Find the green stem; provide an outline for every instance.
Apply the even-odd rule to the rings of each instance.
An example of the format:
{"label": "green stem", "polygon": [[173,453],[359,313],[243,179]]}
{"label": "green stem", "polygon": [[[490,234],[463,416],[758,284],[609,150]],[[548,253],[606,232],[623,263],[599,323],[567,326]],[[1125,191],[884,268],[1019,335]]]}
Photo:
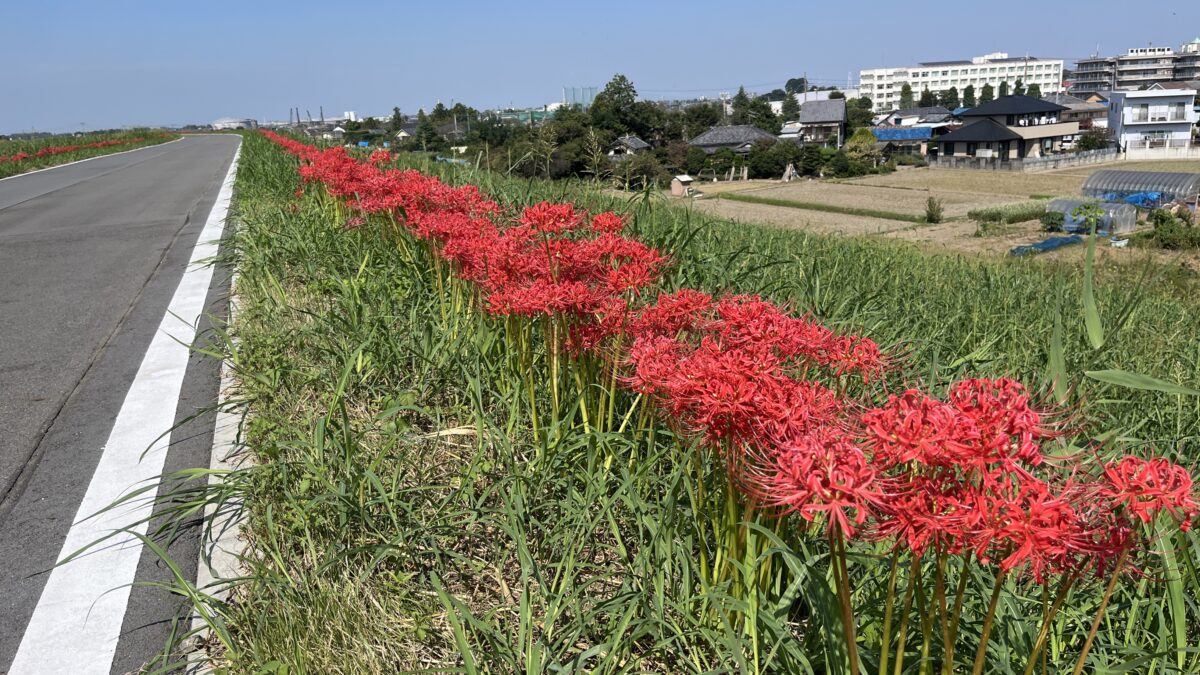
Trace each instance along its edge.
{"label": "green stem", "polygon": [[898,572],[898,562],[900,550],[898,547],[891,556],[887,599],[886,601],[882,640],[880,654],[879,675],[886,675],[887,671],[888,660],[890,653],[891,631],[896,587]]}
{"label": "green stem", "polygon": [[1054,601],[1047,612],[1023,675],[1032,675],[1034,669],[1047,641],[1051,624],[1066,598],[1071,586],[1077,578],[1077,574],[1073,573],[1065,577]]}
{"label": "green stem", "polygon": [[860,673],[855,626],[851,604],[848,573],[844,540],[841,531],[835,528],[830,528],[830,545],[836,567],[834,571],[842,613],[842,618],[851,675],[856,675]]}
{"label": "green stem", "polygon": [[1089,652],[1095,638],[1104,613],[1110,600],[1129,552],[1129,548],[1125,548],[1122,552],[1115,565],[1110,579],[1085,642],[1074,669],[1073,675],[1081,675]]}
{"label": "green stem", "polygon": [[945,672],[949,675],[953,673],[953,661],[956,649],[959,623],[964,600],[966,583],[969,577],[968,569],[972,554],[969,550],[963,561],[963,565],[960,573],[959,582],[956,590],[955,603],[950,618],[950,639],[947,647],[947,651]]}
{"label": "green stem", "polygon": [[901,675],[903,669],[904,649],[906,644],[908,621],[915,591],[921,582],[921,555],[915,555],[912,562],[898,632],[894,675]]}
{"label": "green stem", "polygon": [[1007,573],[999,570],[995,580],[985,620],[981,632],[980,642],[977,648],[972,675],[981,675],[984,666],[987,647],[996,612],[998,601]]}

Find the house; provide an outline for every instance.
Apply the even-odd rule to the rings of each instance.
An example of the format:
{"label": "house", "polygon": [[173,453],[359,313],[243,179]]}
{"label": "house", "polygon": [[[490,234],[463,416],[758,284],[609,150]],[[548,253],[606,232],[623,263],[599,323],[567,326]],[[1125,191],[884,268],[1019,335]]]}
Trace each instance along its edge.
{"label": "house", "polygon": [[799,117],[799,138],[806,142],[817,142],[826,143],[831,139],[835,140],[835,147],[840,147],[844,141],[847,118],[846,99],[829,99],[818,101],[809,101],[801,105]]}
{"label": "house", "polygon": [[1137,148],[1187,148],[1193,145],[1193,129],[1199,116],[1193,106],[1198,91],[1194,89],[1182,89],[1163,87],[1156,84],[1145,90],[1137,91],[1114,91],[1110,93],[1110,106],[1107,121],[1114,138],[1122,149]]}
{"label": "house", "polygon": [[870,129],[877,140],[877,146],[886,158],[898,154],[926,156],[935,145],[935,134],[944,131],[944,128],[937,128],[929,126],[917,126],[897,127],[875,127]]}
{"label": "house", "polygon": [[650,144],[636,136],[629,135],[618,138],[610,147],[608,153],[609,156],[615,158],[622,158],[640,153],[651,148]]}
{"label": "house", "polygon": [[321,138],[325,140],[339,140],[345,137],[345,129],[339,126],[336,126],[331,129],[321,134]]}
{"label": "house", "polygon": [[1011,95],[998,98],[973,108],[962,115],[963,126],[938,138],[940,157],[973,157],[990,158],[999,161],[1021,160],[1062,153],[1079,132],[1079,123],[1063,121],[1060,117],[1067,107],[1038,98],[1019,95]]}
{"label": "house", "polygon": [[933,106],[929,107],[921,107],[893,110],[877,120],[876,125],[881,126],[912,126],[945,123],[951,121],[952,113],[948,108],[940,106]]}
{"label": "house", "polygon": [[1064,122],[1078,122],[1081,132],[1094,128],[1107,128],[1108,102],[1089,101],[1064,93],[1058,93],[1042,96],[1043,100],[1063,106],[1068,108],[1059,116]]}
{"label": "house", "polygon": [[732,125],[730,126],[716,126],[690,140],[688,145],[702,149],[706,154],[711,154],[722,148],[727,148],[738,154],[748,153],[756,143],[767,141],[773,142],[777,138],[770,133],[751,125]]}

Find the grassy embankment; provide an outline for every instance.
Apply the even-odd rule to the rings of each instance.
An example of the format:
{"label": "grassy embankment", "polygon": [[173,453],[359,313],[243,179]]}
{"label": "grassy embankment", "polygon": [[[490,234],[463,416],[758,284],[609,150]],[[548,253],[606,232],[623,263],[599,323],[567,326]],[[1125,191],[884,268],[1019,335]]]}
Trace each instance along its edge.
{"label": "grassy embankment", "polygon": [[[295,162],[264,139],[248,134],[238,175],[233,259],[240,271],[236,343],[225,343],[248,415],[244,439],[257,461],[208,499],[247,499],[248,574],[233,604],[207,603],[226,664],[238,673],[268,669],[318,673],[451,672],[838,672],[840,659],[822,627],[820,604],[828,595],[823,547],[778,551],[800,581],[780,606],[757,608],[756,634],[713,618],[713,609],[737,600],[720,588],[700,589],[696,552],[703,544],[689,499],[707,479],[681,467],[667,431],[642,427],[571,435],[550,446],[529,434],[522,388],[513,385],[502,324],[447,312],[446,295],[430,276],[431,260],[380,226],[346,232],[331,202],[310,191],[297,204]],[[1086,338],[1078,270],[931,255],[876,240],[831,237],[710,220],[651,198],[624,204],[581,185],[516,181],[455,167],[423,166],[453,182],[475,182],[504,205],[571,199],[592,210],[618,207],[633,215],[631,232],[673,254],[673,266],[663,286],[763,294],[874,338],[905,358],[892,380],[922,381],[932,390],[965,373],[1006,374],[1045,384],[1053,335],[1060,335],[1081,423],[1173,457],[1194,457],[1200,444],[1200,409],[1194,397],[1119,389],[1082,378],[1083,370],[1120,368],[1194,385],[1200,381],[1200,314],[1193,303],[1156,291],[1140,292],[1121,279],[1101,280],[1096,291],[1107,338],[1098,350]],[[1130,664],[1131,672],[1172,672],[1195,667],[1198,619],[1195,535],[1163,543],[1172,555],[1146,577],[1119,586],[1093,652],[1093,664]],[[1010,579],[990,651],[994,672],[1021,672],[1045,605]],[[1075,590],[1051,627],[1047,672],[1069,672],[1080,635],[1093,616],[1102,591],[1093,584]],[[856,606],[874,608],[857,617],[864,640],[878,639],[887,577],[886,552],[855,558]],[[977,634],[983,611],[973,601],[961,610],[964,641]],[[908,646],[908,672],[915,672],[922,631],[915,620]]]}
{"label": "grassy embankment", "polygon": [[[178,134],[146,129],[134,129],[126,131],[113,133],[64,134],[28,140],[10,140],[0,141],[0,178],[98,156],[159,144],[179,138]],[[60,149],[68,146],[81,146],[64,152],[55,152],[38,157],[37,153],[49,149]],[[114,142],[104,147],[81,147],[88,144]],[[20,159],[10,159],[17,155],[29,155]]]}

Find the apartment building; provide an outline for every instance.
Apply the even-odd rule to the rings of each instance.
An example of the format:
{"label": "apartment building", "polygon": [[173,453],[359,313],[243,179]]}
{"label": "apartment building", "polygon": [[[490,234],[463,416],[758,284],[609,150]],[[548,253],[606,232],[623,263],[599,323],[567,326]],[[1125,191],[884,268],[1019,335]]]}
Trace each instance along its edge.
{"label": "apartment building", "polygon": [[1193,129],[1200,117],[1192,104],[1198,92],[1191,89],[1165,88],[1156,83],[1148,89],[1136,91],[1116,91],[1111,93],[1108,123],[1115,139],[1122,148],[1186,148],[1192,145]]}
{"label": "apartment building", "polygon": [[1064,60],[1029,57],[1011,57],[1002,51],[962,60],[920,63],[912,66],[860,70],[860,94],[873,100],[875,112],[884,113],[900,108],[901,89],[906,82],[911,86],[915,100],[925,88],[936,94],[954,87],[961,95],[966,86],[974,86],[977,97],[985,84],[991,84],[998,97],[1000,84],[1006,81],[1012,88],[1019,78],[1025,86],[1037,83],[1043,95],[1062,92]]}
{"label": "apartment building", "polygon": [[1158,82],[1200,80],[1200,37],[1181,46],[1178,50],[1168,47],[1146,47],[1129,49],[1124,55],[1107,57],[1097,56],[1077,61],[1074,75],[1070,88],[1072,95],[1083,97],[1096,93],[1117,90],[1139,90]]}

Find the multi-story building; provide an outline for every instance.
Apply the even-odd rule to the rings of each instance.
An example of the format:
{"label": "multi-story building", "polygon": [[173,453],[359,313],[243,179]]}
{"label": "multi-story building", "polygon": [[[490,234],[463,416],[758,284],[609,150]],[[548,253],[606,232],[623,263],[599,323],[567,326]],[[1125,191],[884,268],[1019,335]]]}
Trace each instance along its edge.
{"label": "multi-story building", "polygon": [[1197,94],[1196,90],[1164,87],[1156,84],[1147,89],[1138,91],[1115,91],[1111,94],[1109,112],[1109,126],[1114,138],[1122,148],[1190,147],[1192,143],[1192,131],[1200,115],[1196,111],[1193,103]]}
{"label": "multi-story building", "polygon": [[976,157],[1002,162],[1049,156],[1063,152],[1079,131],[1079,123],[1062,121],[1061,116],[1068,108],[1039,98],[1013,95],[1005,96],[978,106],[962,114],[963,126],[938,138],[941,157]]}
{"label": "multi-story building", "polygon": [[1200,80],[1200,37],[1175,50],[1169,47],[1146,47],[1129,49],[1125,55],[1107,57],[1097,56],[1077,61],[1070,89],[1073,95],[1083,97],[1096,93],[1117,90],[1139,90],[1158,82]]}
{"label": "multi-story building", "polygon": [[966,60],[923,63],[913,66],[860,70],[860,94],[871,99],[876,112],[885,113],[900,108],[901,90],[906,82],[911,88],[916,100],[925,89],[937,94],[955,87],[961,96],[966,87],[973,86],[978,97],[984,84],[991,84],[997,97],[1001,83],[1006,82],[1013,88],[1019,78],[1026,87],[1036,83],[1043,94],[1050,94],[1062,91],[1064,60],[1029,57],[1009,57],[1008,53],[996,52]]}

